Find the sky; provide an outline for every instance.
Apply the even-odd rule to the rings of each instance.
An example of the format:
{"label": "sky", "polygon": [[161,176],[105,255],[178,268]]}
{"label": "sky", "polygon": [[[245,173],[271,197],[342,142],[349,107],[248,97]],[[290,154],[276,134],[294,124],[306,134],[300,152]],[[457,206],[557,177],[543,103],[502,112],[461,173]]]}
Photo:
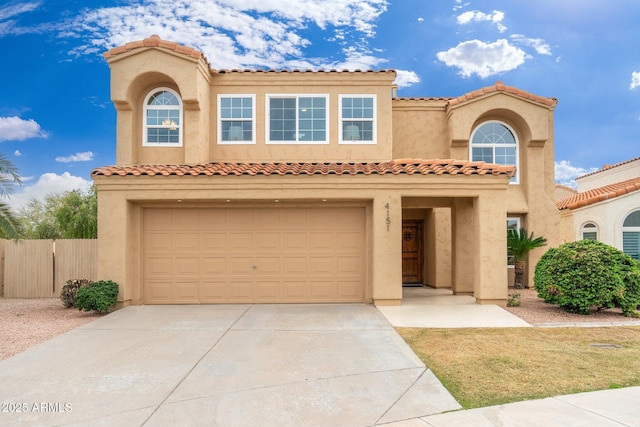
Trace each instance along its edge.
{"label": "sky", "polygon": [[640,0],[469,0],[102,0],[0,0],[0,153],[17,165],[23,182],[7,202],[16,209],[35,198],[74,189],[86,190],[91,184],[90,171],[97,167],[115,164],[115,111],[109,94],[109,67],[101,54],[111,48],[155,35],[202,51],[215,69],[250,68],[296,69],[396,69],[399,97],[456,97],[500,81],[541,96],[559,99],[555,112],[556,182],[573,186],[575,177],[640,155]]}

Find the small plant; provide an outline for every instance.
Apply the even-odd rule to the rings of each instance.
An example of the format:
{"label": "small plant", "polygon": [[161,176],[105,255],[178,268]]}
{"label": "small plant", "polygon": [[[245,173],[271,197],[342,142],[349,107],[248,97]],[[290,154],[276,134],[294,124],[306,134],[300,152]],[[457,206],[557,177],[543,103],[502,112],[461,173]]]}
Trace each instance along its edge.
{"label": "small plant", "polygon": [[531,250],[546,245],[547,241],[544,237],[535,237],[532,231],[529,235],[525,228],[521,228],[518,230],[507,230],[507,246],[508,254],[514,258],[514,289],[523,289],[525,282],[525,273],[527,262],[527,256]]}
{"label": "small plant", "polygon": [[87,279],[69,279],[63,287],[61,291],[60,298],[65,308],[76,308],[76,303],[77,293],[79,289],[83,287],[90,286],[93,282]]}
{"label": "small plant", "polygon": [[518,292],[514,292],[513,294],[509,294],[507,301],[507,306],[510,307],[519,307],[521,304],[521,294]]}
{"label": "small plant", "polygon": [[617,249],[596,240],[583,240],[564,244],[549,250],[543,255],[536,266],[534,278],[534,285],[539,295],[545,302],[558,305],[566,311],[582,314],[590,314],[592,307],[600,310],[619,306],[625,316],[638,316],[636,310],[640,302],[640,272],[634,259]]}
{"label": "small plant", "polygon": [[77,293],[76,304],[79,310],[90,311],[94,311],[98,313],[107,313],[116,303],[119,290],[118,284],[109,280],[101,280],[94,283],[90,286],[80,288]]}

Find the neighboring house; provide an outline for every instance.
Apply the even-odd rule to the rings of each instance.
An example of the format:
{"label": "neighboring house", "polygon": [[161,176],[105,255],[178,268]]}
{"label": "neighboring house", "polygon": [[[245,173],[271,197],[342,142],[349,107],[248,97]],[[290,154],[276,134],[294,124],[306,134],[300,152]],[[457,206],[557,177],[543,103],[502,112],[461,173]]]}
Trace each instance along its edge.
{"label": "neighboring house", "polygon": [[636,259],[640,259],[640,157],[613,165],[605,165],[601,170],[576,178],[577,192],[564,197],[557,201],[557,206],[561,213],[565,241],[571,241],[585,239],[596,239],[619,249]]}
{"label": "neighboring house", "polygon": [[[554,243],[559,233],[559,214],[554,204],[553,112],[557,102],[499,83],[456,98],[392,98],[395,71],[331,71],[214,70],[199,51],[153,37],[112,49],[105,56],[111,68],[111,96],[117,110],[117,164],[92,171],[99,197],[99,275],[121,284],[120,304],[328,302],[363,302],[385,305],[401,303],[403,283],[452,288],[456,294],[473,295],[479,303],[507,303],[506,227],[524,226]],[[540,248],[531,254],[532,265],[545,250]]]}

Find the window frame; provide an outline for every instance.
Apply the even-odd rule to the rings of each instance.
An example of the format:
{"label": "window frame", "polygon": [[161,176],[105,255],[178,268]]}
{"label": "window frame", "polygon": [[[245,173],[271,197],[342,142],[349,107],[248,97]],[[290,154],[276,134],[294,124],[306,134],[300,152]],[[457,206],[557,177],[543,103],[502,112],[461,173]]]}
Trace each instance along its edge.
{"label": "window frame", "polygon": [[[637,208],[630,211],[624,218],[622,222],[622,241],[621,239],[622,247],[622,251],[630,256],[635,259],[640,260],[640,226],[632,225],[625,225],[630,216],[635,214],[640,215],[640,208]],[[635,257],[630,253],[625,250],[625,244],[624,246],[625,239],[625,235],[627,233],[635,235],[638,242],[638,248],[636,248],[637,252]]]}
{"label": "window frame", "polygon": [[[326,145],[330,143],[330,138],[329,134],[330,130],[330,98],[328,93],[307,93],[303,94],[295,93],[275,93],[265,95],[265,144],[274,145]],[[325,125],[324,130],[326,139],[317,141],[309,140],[300,140],[300,135],[299,128],[300,124],[299,109],[299,102],[301,98],[323,98],[325,101]],[[296,140],[271,140],[271,99],[290,99],[292,98],[296,99],[296,127],[295,132],[296,136]]]}
{"label": "window frame", "polygon": [[[178,92],[168,87],[156,87],[149,91],[144,100],[142,116],[143,126],[143,135],[142,146],[147,147],[169,147],[174,148],[183,146],[184,122],[184,104]],[[176,126],[178,130],[178,142],[169,142],[165,143],[148,141],[148,130],[151,128],[156,129],[171,128],[167,126],[147,125],[147,114],[150,109],[153,110],[159,110],[163,109],[170,110],[178,110],[179,114],[178,121],[180,122]],[[149,102],[152,97],[161,92],[168,92],[174,95],[178,101],[178,105],[173,108],[160,108],[163,106],[151,106],[154,108],[149,108]]]}
{"label": "window frame", "polygon": [[[520,152],[519,147],[520,145],[517,133],[515,131],[510,125],[502,121],[496,120],[488,120],[480,123],[474,127],[469,139],[469,157],[470,161],[473,161],[473,148],[492,148],[492,163],[496,163],[495,159],[496,157],[495,148],[500,147],[515,147],[515,164],[503,164],[506,166],[516,166],[516,173],[509,183],[511,185],[520,185]],[[488,124],[498,124],[505,127],[513,136],[515,143],[513,144],[502,144],[494,142],[489,144],[480,144],[476,143],[474,146],[473,140],[478,130]]]}
{"label": "window frame", "polygon": [[[218,125],[217,142],[220,145],[242,145],[246,144],[249,145],[256,144],[257,139],[256,136],[256,94],[218,94],[217,99],[217,121]],[[251,110],[252,117],[250,119],[242,118],[231,118],[227,119],[222,117],[222,99],[250,98],[252,103]],[[244,122],[251,121],[252,140],[223,140],[222,124],[226,121],[233,121],[235,122],[240,121]]]}
{"label": "window frame", "polygon": [[[338,131],[339,136],[338,140],[339,144],[354,144],[373,145],[377,144],[377,94],[339,94],[339,106],[338,104],[339,115],[338,124],[339,122]],[[343,101],[348,98],[355,99],[372,99],[373,103],[372,109],[373,109],[373,118],[343,118]],[[355,122],[372,122],[372,140],[359,139],[357,140],[349,139],[344,139],[343,124],[344,121]]]}
{"label": "window frame", "polygon": [[[586,221],[580,228],[580,234],[581,240],[599,240],[599,228],[597,224],[593,221]],[[595,233],[595,238],[589,237],[585,237],[585,233],[587,233],[591,234]]]}
{"label": "window frame", "polygon": [[[507,231],[508,234],[509,226],[509,222],[511,221],[515,221],[516,227],[515,225],[515,230],[519,233],[521,226],[522,228],[521,224],[522,220],[521,217],[514,217],[508,216],[506,220],[507,221],[506,225]],[[515,268],[515,261],[514,263],[510,263],[510,258],[512,257],[507,254],[507,268]]]}

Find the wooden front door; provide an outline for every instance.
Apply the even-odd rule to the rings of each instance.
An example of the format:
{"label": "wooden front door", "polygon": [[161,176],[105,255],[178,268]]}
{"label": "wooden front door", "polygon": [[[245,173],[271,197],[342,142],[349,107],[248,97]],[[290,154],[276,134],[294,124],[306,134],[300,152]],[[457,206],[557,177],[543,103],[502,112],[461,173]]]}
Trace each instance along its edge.
{"label": "wooden front door", "polygon": [[403,221],[402,234],[402,264],[403,284],[422,284],[423,250],[423,221],[407,220]]}

